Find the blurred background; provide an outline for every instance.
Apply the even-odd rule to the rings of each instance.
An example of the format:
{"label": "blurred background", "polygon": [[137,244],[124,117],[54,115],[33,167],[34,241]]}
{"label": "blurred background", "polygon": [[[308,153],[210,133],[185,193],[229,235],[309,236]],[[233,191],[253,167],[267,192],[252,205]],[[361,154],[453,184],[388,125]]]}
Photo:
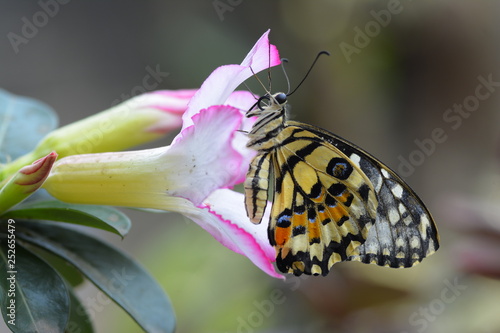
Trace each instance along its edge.
{"label": "blurred background", "polygon": [[[264,332],[268,333],[377,332],[385,333],[438,332],[495,333],[500,331],[500,213],[497,204],[500,198],[499,140],[500,72],[500,1],[411,1],[257,0],[163,1],[40,1],[3,1],[0,16],[0,88],[44,101],[56,110],[63,125],[95,113],[144,91],[143,79],[151,70],[169,74],[158,77],[156,89],[197,88],[218,65],[240,63],[257,39],[270,27],[270,41],[278,46],[281,56],[289,59],[287,70],[293,88],[302,78],[318,51],[329,50],[332,56],[322,57],[309,78],[290,99],[292,118],[323,127],[363,147],[402,175],[430,208],[441,234],[441,249],[414,269],[396,270],[357,263],[338,263],[326,278],[288,278],[286,282],[275,280],[254,267],[248,259],[226,249],[195,224],[176,214],[155,214],[126,210],[135,224],[124,241],[106,234],[100,235],[139,260],[163,286],[176,308],[179,333]],[[88,283],[80,290],[83,303],[94,318],[97,332],[140,332],[140,328],[110,300],[92,304],[99,292]],[[274,69],[273,90],[287,90],[281,69]],[[168,145],[168,138],[149,146]],[[26,25],[35,22],[39,25],[31,30]],[[40,11],[49,13],[43,21]]]}

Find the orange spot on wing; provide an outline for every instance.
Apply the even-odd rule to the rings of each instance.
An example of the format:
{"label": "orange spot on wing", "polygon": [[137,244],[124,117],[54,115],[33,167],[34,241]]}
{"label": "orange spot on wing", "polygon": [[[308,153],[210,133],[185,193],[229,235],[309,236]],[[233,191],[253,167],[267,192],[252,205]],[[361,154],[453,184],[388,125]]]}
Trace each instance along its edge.
{"label": "orange spot on wing", "polygon": [[290,233],[291,229],[290,227],[286,228],[277,227],[275,230],[275,239],[277,246],[282,246],[287,242],[290,237]]}
{"label": "orange spot on wing", "polygon": [[334,207],[326,207],[328,211],[332,217],[334,222],[338,222],[342,217],[347,216],[348,216],[348,213],[345,208],[339,205],[338,205]]}
{"label": "orange spot on wing", "polygon": [[302,214],[296,214],[292,216],[292,229],[293,227],[302,226],[307,226],[307,215],[305,212]]}
{"label": "orange spot on wing", "polygon": [[308,227],[309,233],[309,240],[311,240],[315,238],[321,238],[321,235],[319,223],[320,223],[317,218],[316,221],[313,223],[309,223]]}
{"label": "orange spot on wing", "polygon": [[276,227],[275,236],[275,241],[278,246],[282,246],[292,237],[293,229],[298,226],[303,226],[308,228],[307,213],[297,214],[293,215],[291,219],[291,223],[290,227],[284,228]]}
{"label": "orange spot on wing", "polygon": [[350,192],[346,190],[339,196],[335,197],[336,199],[342,203],[345,203],[347,201],[350,196]]}

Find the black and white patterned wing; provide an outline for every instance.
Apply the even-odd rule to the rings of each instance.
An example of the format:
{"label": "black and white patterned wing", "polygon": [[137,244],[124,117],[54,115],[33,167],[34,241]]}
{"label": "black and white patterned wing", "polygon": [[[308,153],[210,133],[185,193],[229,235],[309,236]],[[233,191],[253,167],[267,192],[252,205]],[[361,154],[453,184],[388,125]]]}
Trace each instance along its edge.
{"label": "black and white patterned wing", "polygon": [[376,221],[370,229],[367,240],[350,255],[347,260],[396,268],[414,266],[435,252],[439,246],[439,239],[437,228],[431,215],[421,200],[415,193],[397,174],[374,157],[360,148],[346,140],[334,134],[310,125],[300,123],[300,125],[315,133],[334,145],[365,173],[372,183],[378,202]]}

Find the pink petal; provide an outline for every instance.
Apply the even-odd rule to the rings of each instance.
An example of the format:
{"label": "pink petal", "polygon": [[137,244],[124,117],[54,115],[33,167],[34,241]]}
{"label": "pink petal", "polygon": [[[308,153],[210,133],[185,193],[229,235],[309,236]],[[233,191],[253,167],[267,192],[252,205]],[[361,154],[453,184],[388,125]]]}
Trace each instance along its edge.
{"label": "pink petal", "polygon": [[233,106],[234,107],[239,109],[244,113],[249,110],[250,106],[251,106],[257,101],[258,97],[259,96],[254,96],[251,92],[244,90],[237,90],[239,91],[234,91],[226,100],[224,104]]}
{"label": "pink petal", "polygon": [[182,126],[182,115],[186,110],[189,102],[192,97],[196,93],[197,89],[185,89],[183,90],[161,90],[143,94],[136,97],[126,102],[130,109],[153,109],[163,111],[163,116],[153,125],[146,129],[146,131],[155,133],[164,134]]}
{"label": "pink petal", "polygon": [[[268,36],[270,32],[269,28],[261,37],[250,51],[242,62],[241,66],[253,67],[252,68],[256,74],[255,68],[261,70],[274,66],[279,65],[281,62],[278,51],[275,45],[270,44]],[[250,77],[251,73],[247,76]],[[263,52],[268,52],[264,54]]]}
{"label": "pink petal", "polygon": [[201,210],[198,217],[190,216],[193,220],[207,231],[222,244],[233,251],[248,257],[252,262],[262,270],[271,276],[278,278],[284,279],[283,275],[277,273],[272,263],[275,261],[275,250],[269,243],[267,236],[267,224],[263,223],[259,225],[255,225],[251,223],[245,213],[243,194],[226,189],[222,189],[214,192],[207,198],[203,202],[199,207]]}
{"label": "pink petal", "polygon": [[[252,159],[256,154],[255,150],[247,148],[246,145],[248,141],[248,137],[246,133],[251,129],[256,120],[256,117],[248,118],[245,115],[240,130],[235,133],[232,143],[233,148],[242,156],[243,160],[241,164],[241,169],[236,183],[240,183],[244,181],[248,170],[248,167]],[[251,105],[255,103],[256,99],[249,91],[235,91],[230,96],[227,101],[227,104],[239,109],[244,114]]]}
{"label": "pink petal", "polygon": [[[139,96],[148,96],[149,99],[148,103],[151,107],[156,101],[156,108],[167,111],[181,114],[185,112],[187,108],[189,102],[198,90],[199,89],[182,89],[180,90],[161,90],[155,91],[141,95]],[[151,96],[156,96],[159,98],[155,101]]]}
{"label": "pink petal", "polygon": [[172,187],[166,191],[170,195],[186,198],[197,205],[213,191],[220,188],[232,187],[241,176],[242,155],[232,147],[232,141],[235,131],[239,129],[243,116],[239,110],[229,106],[213,106],[201,111],[193,117],[193,125],[186,128],[179,134],[166,152],[165,168],[172,171],[166,175]]}
{"label": "pink petal", "polygon": [[[263,35],[257,42],[240,65],[227,65],[219,67],[213,71],[209,77],[204,82],[189,104],[188,109],[183,116],[183,128],[191,125],[191,117],[200,110],[212,105],[222,104],[226,104],[226,101],[230,95],[240,84],[253,75],[251,69],[256,73],[273,66],[280,64],[279,54],[276,46],[270,44],[268,39],[269,29]],[[250,108],[251,104],[243,108]]]}
{"label": "pink petal", "polygon": [[[242,132],[235,132],[232,143],[233,148],[239,153],[242,159],[239,170],[235,179],[235,184],[238,184],[244,182],[247,173],[249,168],[250,163],[253,158],[257,153],[255,150],[247,148],[246,144],[248,140],[247,134]],[[243,119],[248,120],[248,117]]]}

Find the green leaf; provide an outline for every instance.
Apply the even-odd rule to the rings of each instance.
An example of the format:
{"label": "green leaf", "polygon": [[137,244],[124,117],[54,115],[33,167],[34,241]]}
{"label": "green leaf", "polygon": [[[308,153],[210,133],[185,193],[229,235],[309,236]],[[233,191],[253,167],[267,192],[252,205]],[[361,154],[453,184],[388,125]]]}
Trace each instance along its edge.
{"label": "green leaf", "polygon": [[0,217],[4,218],[21,219],[33,219],[63,222],[87,226],[104,230],[117,234],[123,238],[131,228],[131,221],[126,215],[113,207],[88,205],[69,204],[54,200],[54,201],[35,202],[23,205],[17,209],[6,212]]}
{"label": "green leaf", "polygon": [[58,119],[54,111],[46,104],[30,98],[15,95],[0,89],[0,164],[14,159],[32,150],[43,137],[49,132],[57,127]]}
{"label": "green leaf", "polygon": [[54,269],[58,272],[58,273],[71,287],[75,287],[80,285],[85,281],[83,276],[80,271],[70,264],[65,260],[58,256],[50,252],[41,249],[37,247],[35,252],[44,260]]}
{"label": "green leaf", "polygon": [[78,298],[73,292],[70,287],[68,289],[70,300],[70,314],[68,322],[66,328],[65,332],[70,333],[93,333],[94,331],[90,317]]}
{"label": "green leaf", "polygon": [[72,264],[99,288],[119,305],[147,332],[175,332],[175,316],[170,301],[162,289],[144,268],[123,253],[99,240],[83,233],[53,225],[48,226],[39,222],[18,222],[18,236],[53,253],[60,256]]}
{"label": "green leaf", "polygon": [[[20,242],[12,242],[13,238],[8,240],[4,234],[0,241],[0,301],[3,317],[9,328],[14,332],[63,333],[66,326],[70,309],[69,299],[64,281],[59,276],[53,269],[37,256],[21,246]],[[15,257],[15,263],[7,260],[12,259],[12,253]],[[7,312],[8,306],[15,307]],[[16,273],[10,273],[13,268]],[[14,249],[14,253],[8,246]],[[12,263],[16,267],[10,267]]]}

